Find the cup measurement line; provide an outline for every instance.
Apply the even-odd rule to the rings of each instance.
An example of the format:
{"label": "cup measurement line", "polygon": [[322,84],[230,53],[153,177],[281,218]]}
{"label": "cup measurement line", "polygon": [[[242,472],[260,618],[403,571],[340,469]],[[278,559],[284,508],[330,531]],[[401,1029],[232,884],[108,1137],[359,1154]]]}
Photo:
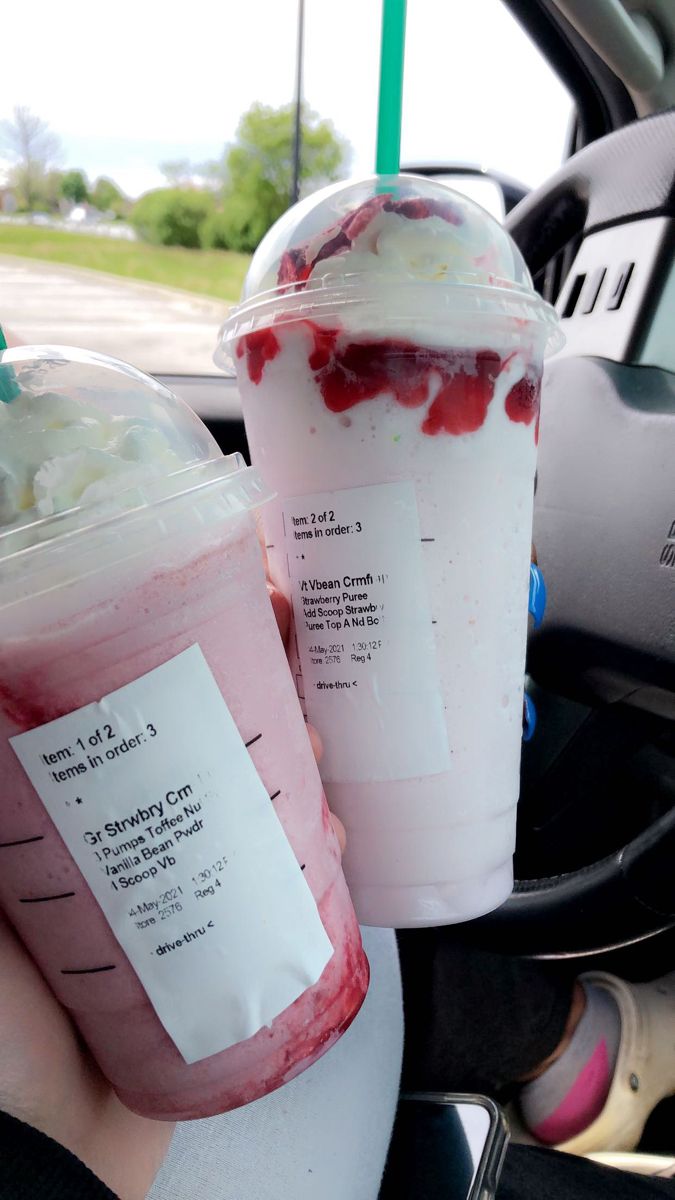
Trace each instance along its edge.
{"label": "cup measurement line", "polygon": [[281,793],[281,789],[276,790],[271,796],[270,794],[270,800],[273,801],[277,798],[278,798]]}
{"label": "cup measurement line", "polygon": [[37,835],[26,838],[0,843],[0,849],[26,845],[44,840],[44,835]]}
{"label": "cup measurement line", "polygon": [[430,543],[435,542],[436,539],[432,537],[424,537],[419,540],[424,543]]}
{"label": "cup measurement line", "polygon": [[261,739],[263,735],[262,733],[259,733],[249,740],[245,742],[245,747],[248,748],[255,743]]}
{"label": "cup measurement line", "polygon": [[81,975],[99,973],[110,971],[116,969],[116,964],[109,964],[100,966],[87,968],[67,969],[61,969],[60,973],[64,975]]}
{"label": "cup measurement line", "polygon": [[19,898],[19,903],[24,904],[32,904],[43,903],[55,900],[59,900],[72,897],[76,894],[74,891],[68,891],[63,893],[37,897],[27,898]]}

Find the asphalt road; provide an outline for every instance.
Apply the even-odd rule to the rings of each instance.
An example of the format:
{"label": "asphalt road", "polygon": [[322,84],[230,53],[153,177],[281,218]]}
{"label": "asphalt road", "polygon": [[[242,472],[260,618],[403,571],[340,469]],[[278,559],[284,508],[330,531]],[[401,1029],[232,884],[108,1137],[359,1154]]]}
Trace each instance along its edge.
{"label": "asphalt road", "polygon": [[227,312],[227,304],[176,290],[54,264],[0,255],[0,323],[6,323],[23,341],[79,346],[119,357],[148,372],[179,374],[217,374],[212,360],[218,329]]}

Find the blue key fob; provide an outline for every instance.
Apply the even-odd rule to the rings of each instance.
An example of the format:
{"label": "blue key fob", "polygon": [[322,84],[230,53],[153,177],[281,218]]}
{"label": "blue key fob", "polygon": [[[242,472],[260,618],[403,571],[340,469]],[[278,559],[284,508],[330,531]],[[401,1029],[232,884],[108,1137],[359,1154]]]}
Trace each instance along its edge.
{"label": "blue key fob", "polygon": [[534,702],[526,692],[524,696],[523,715],[523,731],[522,738],[524,742],[529,742],[534,735],[537,724],[537,714]]}
{"label": "blue key fob", "polygon": [[539,628],[543,620],[547,599],[547,590],[543,575],[537,564],[530,563],[530,575],[528,609],[529,613],[533,616],[535,629]]}

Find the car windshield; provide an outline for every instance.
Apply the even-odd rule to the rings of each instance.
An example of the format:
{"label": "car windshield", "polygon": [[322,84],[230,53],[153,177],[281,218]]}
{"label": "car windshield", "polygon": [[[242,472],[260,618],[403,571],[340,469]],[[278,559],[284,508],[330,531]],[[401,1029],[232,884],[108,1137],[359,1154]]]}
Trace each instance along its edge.
{"label": "car windshield", "polygon": [[[156,374],[214,375],[212,356],[219,326],[238,297],[250,255],[265,230],[290,202],[299,13],[303,10],[301,193],[308,193],[329,180],[370,173],[374,165],[381,6],[343,0],[338,21],[333,8],[315,0],[253,1],[228,8],[194,0],[189,23],[159,16],[156,8],[120,0],[105,25],[106,56],[84,52],[79,40],[62,38],[62,14],[57,7],[41,12],[41,39],[35,41],[31,9],[17,7],[12,17],[16,42],[32,46],[29,73],[18,55],[5,55],[0,83],[0,281],[4,318],[25,341],[72,344],[112,353]],[[442,0],[409,0],[401,149],[403,164],[466,164],[490,168],[533,188],[551,173],[563,156],[572,103],[554,73],[499,0],[478,0],[462,6]],[[492,184],[460,177],[455,183],[499,215],[501,197]],[[80,0],[73,0],[68,13],[73,26],[88,28],[92,10]]]}

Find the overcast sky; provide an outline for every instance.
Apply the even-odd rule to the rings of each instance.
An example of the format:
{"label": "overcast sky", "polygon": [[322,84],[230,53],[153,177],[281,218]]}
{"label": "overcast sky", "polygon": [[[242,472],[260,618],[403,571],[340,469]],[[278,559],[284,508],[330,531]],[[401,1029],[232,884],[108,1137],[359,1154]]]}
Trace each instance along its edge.
{"label": "overcast sky", "polygon": [[[240,114],[256,99],[275,106],[293,98],[297,0],[161,0],[116,0],[105,7],[80,0],[57,5],[50,0],[8,5],[4,15],[2,68],[0,72],[0,117],[10,116],[14,104],[25,104],[48,121],[63,142],[62,166],[82,167],[92,179],[101,173],[112,177],[132,196],[161,183],[160,162],[185,157],[198,161],[219,155],[225,142],[232,141]],[[570,110],[570,98],[499,0],[409,0],[402,147],[403,160],[470,161],[499,169],[534,187],[559,164]],[[349,174],[370,173],[374,160],[381,1],[371,0],[306,0],[304,95],[312,107],[332,122],[354,147]]]}

